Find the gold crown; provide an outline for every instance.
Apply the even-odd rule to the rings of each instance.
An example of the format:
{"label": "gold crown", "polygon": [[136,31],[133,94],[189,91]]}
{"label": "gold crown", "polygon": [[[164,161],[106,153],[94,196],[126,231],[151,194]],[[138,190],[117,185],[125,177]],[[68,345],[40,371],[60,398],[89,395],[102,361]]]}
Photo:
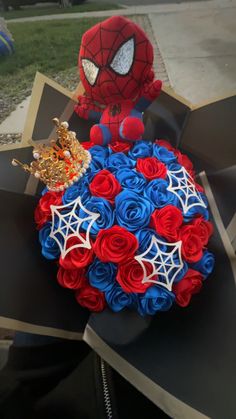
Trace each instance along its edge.
{"label": "gold crown", "polygon": [[58,141],[52,140],[50,142],[51,146],[46,146],[44,143],[34,147],[33,152],[34,161],[30,165],[24,164],[15,159],[12,160],[12,164],[15,166],[19,165],[26,171],[32,174],[46,184],[48,189],[52,191],[61,191],[71,185],[83,176],[90,164],[91,158],[89,151],[85,150],[76,137],[76,133],[68,130],[68,123],[66,122],[59,123],[59,119],[55,118],[52,120],[57,127],[57,136],[60,147],[55,143]]}

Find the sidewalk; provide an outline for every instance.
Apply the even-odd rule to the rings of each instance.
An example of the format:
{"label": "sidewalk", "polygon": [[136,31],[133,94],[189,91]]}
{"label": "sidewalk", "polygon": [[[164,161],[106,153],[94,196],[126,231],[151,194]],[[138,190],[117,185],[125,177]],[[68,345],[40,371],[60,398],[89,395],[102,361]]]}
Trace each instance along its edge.
{"label": "sidewalk", "polygon": [[199,10],[207,10],[210,8],[214,8],[218,9],[232,7],[233,3],[235,6],[235,0],[209,0],[205,1],[199,1],[193,2],[164,4],[150,5],[146,4],[142,6],[141,5],[135,6],[131,6],[123,9],[89,12],[77,13],[55,14],[56,15],[39,16],[24,18],[12,19],[7,21],[8,23],[17,22],[17,23],[21,22],[45,20],[52,20],[73,19],[93,17],[105,17],[123,14],[124,16],[135,15],[140,14],[138,15],[146,14],[150,15],[154,13],[170,13],[190,11]]}
{"label": "sidewalk", "polygon": [[[100,16],[108,16],[121,14],[129,16],[135,15],[135,21],[139,23],[151,21],[151,25],[146,23],[144,28],[154,43],[156,58],[155,64],[157,76],[163,79],[166,84],[170,83],[176,92],[194,104],[219,97],[236,94],[236,46],[235,42],[236,36],[236,0],[210,0],[210,1],[175,4],[135,6],[120,10],[59,15],[42,16],[13,20],[19,22],[42,20],[70,19]],[[3,122],[5,134],[12,126],[12,117],[17,118],[17,114],[11,115],[7,124]],[[22,108],[18,120],[23,121]],[[0,125],[0,133],[3,126]]]}
{"label": "sidewalk", "polygon": [[[171,85],[176,92],[187,99],[194,104],[210,100],[216,97],[229,96],[236,93],[236,1],[228,2],[222,1],[220,7],[213,7],[207,2],[203,4],[201,8],[193,8],[184,10],[165,13],[156,13],[149,15],[156,39],[158,43],[162,57],[163,57]],[[205,7],[207,3],[209,4],[208,8]]]}

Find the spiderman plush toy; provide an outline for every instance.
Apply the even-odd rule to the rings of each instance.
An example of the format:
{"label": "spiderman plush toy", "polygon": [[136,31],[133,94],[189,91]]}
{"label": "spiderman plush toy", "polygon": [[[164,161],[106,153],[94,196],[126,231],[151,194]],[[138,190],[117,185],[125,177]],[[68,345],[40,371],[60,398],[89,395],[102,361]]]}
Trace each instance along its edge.
{"label": "spiderman plush toy", "polygon": [[159,95],[162,83],[159,79],[154,81],[153,62],[153,47],[142,29],[126,18],[119,16],[115,16],[95,25],[83,35],[79,56],[79,68],[81,80],[85,89],[85,94],[78,97],[78,103],[75,108],[76,113],[81,117],[95,122],[90,132],[90,139],[92,143],[102,145],[113,144],[119,141],[133,141],[141,139],[144,132],[144,126],[142,120],[142,114],[145,110]]}

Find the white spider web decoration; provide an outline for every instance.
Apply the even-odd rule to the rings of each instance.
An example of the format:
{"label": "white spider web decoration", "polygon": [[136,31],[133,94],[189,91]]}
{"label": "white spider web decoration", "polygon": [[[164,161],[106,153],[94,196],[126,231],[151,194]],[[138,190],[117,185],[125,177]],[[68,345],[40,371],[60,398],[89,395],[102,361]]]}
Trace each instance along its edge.
{"label": "white spider web decoration", "polygon": [[[146,251],[139,255],[135,256],[135,259],[139,262],[142,267],[144,273],[144,277],[141,283],[152,282],[166,288],[171,291],[174,280],[178,274],[182,269],[184,265],[181,255],[181,250],[182,240],[174,243],[165,242],[159,239],[153,235],[149,246]],[[147,275],[147,270],[144,262],[149,262],[152,266],[152,273],[149,275]],[[149,253],[154,246],[156,252],[153,257],[148,257]],[[160,246],[164,246],[170,251],[165,251],[161,250]],[[156,276],[158,278],[152,278]]]}
{"label": "white spider web decoration", "polygon": [[[83,207],[80,196],[71,202],[65,205],[57,206],[51,205],[52,220],[52,224],[50,236],[52,238],[56,241],[60,249],[62,258],[63,258],[73,249],[81,247],[91,249],[90,236],[90,230],[93,224],[100,216],[100,214],[94,213]],[[80,242],[71,246],[67,248],[67,242],[71,237],[75,237],[79,239]],[[85,221],[89,221],[88,227],[85,234],[85,237],[82,236],[80,230],[81,226]],[[86,215],[84,218],[81,218],[75,213],[81,209],[82,209]]]}
{"label": "white spider web decoration", "polygon": [[[207,207],[202,198],[200,194],[197,190],[194,183],[193,179],[184,167],[181,167],[180,169],[172,171],[168,169],[167,173],[169,181],[169,186],[168,184],[167,190],[171,192],[177,196],[181,204],[184,214],[186,214],[191,207],[197,206],[201,206],[205,208]],[[197,201],[193,202],[188,202],[194,197]],[[184,196],[182,196],[177,192],[182,192]]]}

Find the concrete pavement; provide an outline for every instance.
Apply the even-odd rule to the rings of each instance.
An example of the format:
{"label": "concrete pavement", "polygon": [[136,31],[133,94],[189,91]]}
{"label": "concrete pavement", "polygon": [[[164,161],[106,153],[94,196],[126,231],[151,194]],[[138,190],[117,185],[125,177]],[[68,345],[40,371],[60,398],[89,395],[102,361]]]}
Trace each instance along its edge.
{"label": "concrete pavement", "polygon": [[[208,0],[147,0],[148,5],[172,4],[178,3],[178,4],[182,3],[191,2],[197,2],[201,1],[203,2]],[[116,3],[121,4],[126,6],[137,5],[141,5],[143,4],[143,0],[109,0],[109,3],[118,4]],[[99,3],[100,0],[92,0],[95,2]]]}
{"label": "concrete pavement", "polygon": [[30,99],[30,95],[28,98],[24,99],[8,117],[4,120],[0,126],[0,134],[17,133],[23,132],[25,121],[26,115],[28,110]]}
{"label": "concrete pavement", "polygon": [[222,1],[220,7],[209,6],[208,8],[190,9],[165,13],[156,13],[149,15],[152,25],[167,71],[170,83],[174,90],[194,104],[211,99],[217,96],[222,96],[233,93],[236,95],[236,2],[232,1],[229,8],[229,3]]}
{"label": "concrete pavement", "polygon": [[[205,0],[148,0],[148,5],[172,4],[177,3],[186,3],[186,1],[192,2],[201,1],[207,1]],[[109,0],[109,3],[114,4],[120,4],[128,6],[137,5],[143,5],[143,0]],[[93,0],[93,1],[98,3],[101,1],[99,0]]]}

